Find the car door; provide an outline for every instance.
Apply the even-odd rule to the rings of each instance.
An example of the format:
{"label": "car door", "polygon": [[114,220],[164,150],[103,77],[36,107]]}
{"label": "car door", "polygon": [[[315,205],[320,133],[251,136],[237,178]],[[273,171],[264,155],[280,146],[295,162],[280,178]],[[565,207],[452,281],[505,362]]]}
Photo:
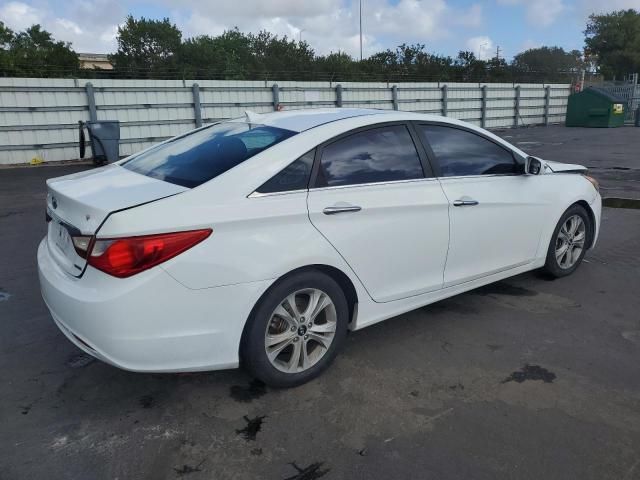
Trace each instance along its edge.
{"label": "car door", "polygon": [[525,175],[523,166],[516,159],[512,151],[478,132],[461,127],[442,124],[417,124],[416,129],[428,152],[450,205],[450,243],[444,278],[444,287],[461,283],[531,262],[535,257],[544,221],[544,206],[541,197],[541,177]]}
{"label": "car door", "polygon": [[447,252],[449,235],[448,202],[438,181],[433,177],[423,149],[407,124],[395,123],[360,129],[341,136],[318,147],[312,181],[308,196],[308,209],[311,222],[347,262],[361,281],[374,301],[386,302],[442,288],[444,266]]}

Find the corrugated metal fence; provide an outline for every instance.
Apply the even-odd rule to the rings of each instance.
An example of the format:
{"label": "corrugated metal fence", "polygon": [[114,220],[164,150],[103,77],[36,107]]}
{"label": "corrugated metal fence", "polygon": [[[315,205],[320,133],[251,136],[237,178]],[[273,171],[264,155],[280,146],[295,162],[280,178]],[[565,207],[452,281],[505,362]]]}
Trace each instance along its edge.
{"label": "corrugated metal fence", "polygon": [[621,98],[626,102],[625,109],[625,123],[633,124],[635,119],[636,111],[640,106],[640,85],[636,84],[630,84],[626,85],[605,85],[603,88],[610,93]]}
{"label": "corrugated metal fence", "polygon": [[401,83],[397,84],[350,82],[339,84],[328,82],[280,82],[203,80],[199,81],[165,80],[126,80],[96,79],[89,82],[71,79],[0,78],[0,165],[25,163],[37,158],[47,161],[78,159],[78,120],[119,120],[121,124],[121,155],[128,155],[200,125],[243,115],[245,110],[260,112],[273,111],[279,107],[284,109],[315,108],[336,106],[393,109],[446,115],[468,121],[487,128],[509,127],[564,122],[570,84]]}

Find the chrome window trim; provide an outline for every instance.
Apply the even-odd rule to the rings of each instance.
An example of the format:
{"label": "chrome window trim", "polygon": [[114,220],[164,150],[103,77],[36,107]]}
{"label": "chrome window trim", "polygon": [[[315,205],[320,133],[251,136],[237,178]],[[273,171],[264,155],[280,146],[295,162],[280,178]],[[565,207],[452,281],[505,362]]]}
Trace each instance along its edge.
{"label": "chrome window trim", "polygon": [[437,177],[439,180],[444,181],[451,179],[456,179],[477,178],[500,177],[517,177],[526,176],[525,174],[515,173],[506,173],[504,174],[486,174],[468,175],[446,176]]}
{"label": "chrome window trim", "polygon": [[308,189],[298,189],[294,190],[275,192],[263,193],[255,191],[245,197],[247,198],[260,198],[264,197],[277,196],[302,193],[308,192]]}
{"label": "chrome window trim", "polygon": [[427,177],[429,178],[408,179],[392,181],[374,182],[358,184],[340,185],[335,186],[319,187],[307,189],[302,189],[290,191],[266,193],[262,193],[255,191],[246,197],[248,198],[259,198],[280,195],[294,194],[297,193],[333,190],[349,188],[355,188],[385,185],[391,185],[409,183],[430,182],[434,182],[440,180],[436,177]]}

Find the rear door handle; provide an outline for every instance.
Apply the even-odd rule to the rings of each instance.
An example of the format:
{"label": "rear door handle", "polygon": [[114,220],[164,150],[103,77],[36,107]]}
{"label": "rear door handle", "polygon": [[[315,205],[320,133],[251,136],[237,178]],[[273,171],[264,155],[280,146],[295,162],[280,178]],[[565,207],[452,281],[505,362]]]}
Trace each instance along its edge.
{"label": "rear door handle", "polygon": [[470,198],[466,197],[466,198],[459,199],[454,201],[453,204],[455,207],[466,206],[474,206],[479,204],[479,202]]}
{"label": "rear door handle", "polygon": [[361,210],[361,206],[351,205],[346,206],[333,206],[327,207],[322,210],[325,215],[332,215],[342,213],[357,212]]}

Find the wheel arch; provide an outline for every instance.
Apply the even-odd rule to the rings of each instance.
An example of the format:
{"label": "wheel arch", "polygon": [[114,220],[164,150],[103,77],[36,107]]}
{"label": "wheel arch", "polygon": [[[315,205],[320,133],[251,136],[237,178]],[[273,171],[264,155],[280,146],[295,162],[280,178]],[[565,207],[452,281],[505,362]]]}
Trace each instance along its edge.
{"label": "wheel arch", "polygon": [[564,210],[566,211],[569,207],[570,208],[574,205],[579,205],[583,207],[587,213],[589,217],[590,222],[589,229],[589,234],[587,248],[588,250],[592,247],[595,236],[596,220],[595,214],[592,209],[588,202],[584,200],[578,200]]}
{"label": "wheel arch", "polygon": [[351,279],[342,271],[336,267],[324,264],[312,264],[294,269],[279,277],[266,289],[255,303],[245,321],[239,347],[239,355],[241,363],[242,361],[242,352],[246,337],[247,327],[258,306],[267,295],[271,292],[274,287],[287,278],[300,273],[310,271],[314,271],[323,273],[336,281],[344,293],[346,298],[349,310],[349,326],[353,325],[356,319],[357,311],[358,297],[356,289]]}

